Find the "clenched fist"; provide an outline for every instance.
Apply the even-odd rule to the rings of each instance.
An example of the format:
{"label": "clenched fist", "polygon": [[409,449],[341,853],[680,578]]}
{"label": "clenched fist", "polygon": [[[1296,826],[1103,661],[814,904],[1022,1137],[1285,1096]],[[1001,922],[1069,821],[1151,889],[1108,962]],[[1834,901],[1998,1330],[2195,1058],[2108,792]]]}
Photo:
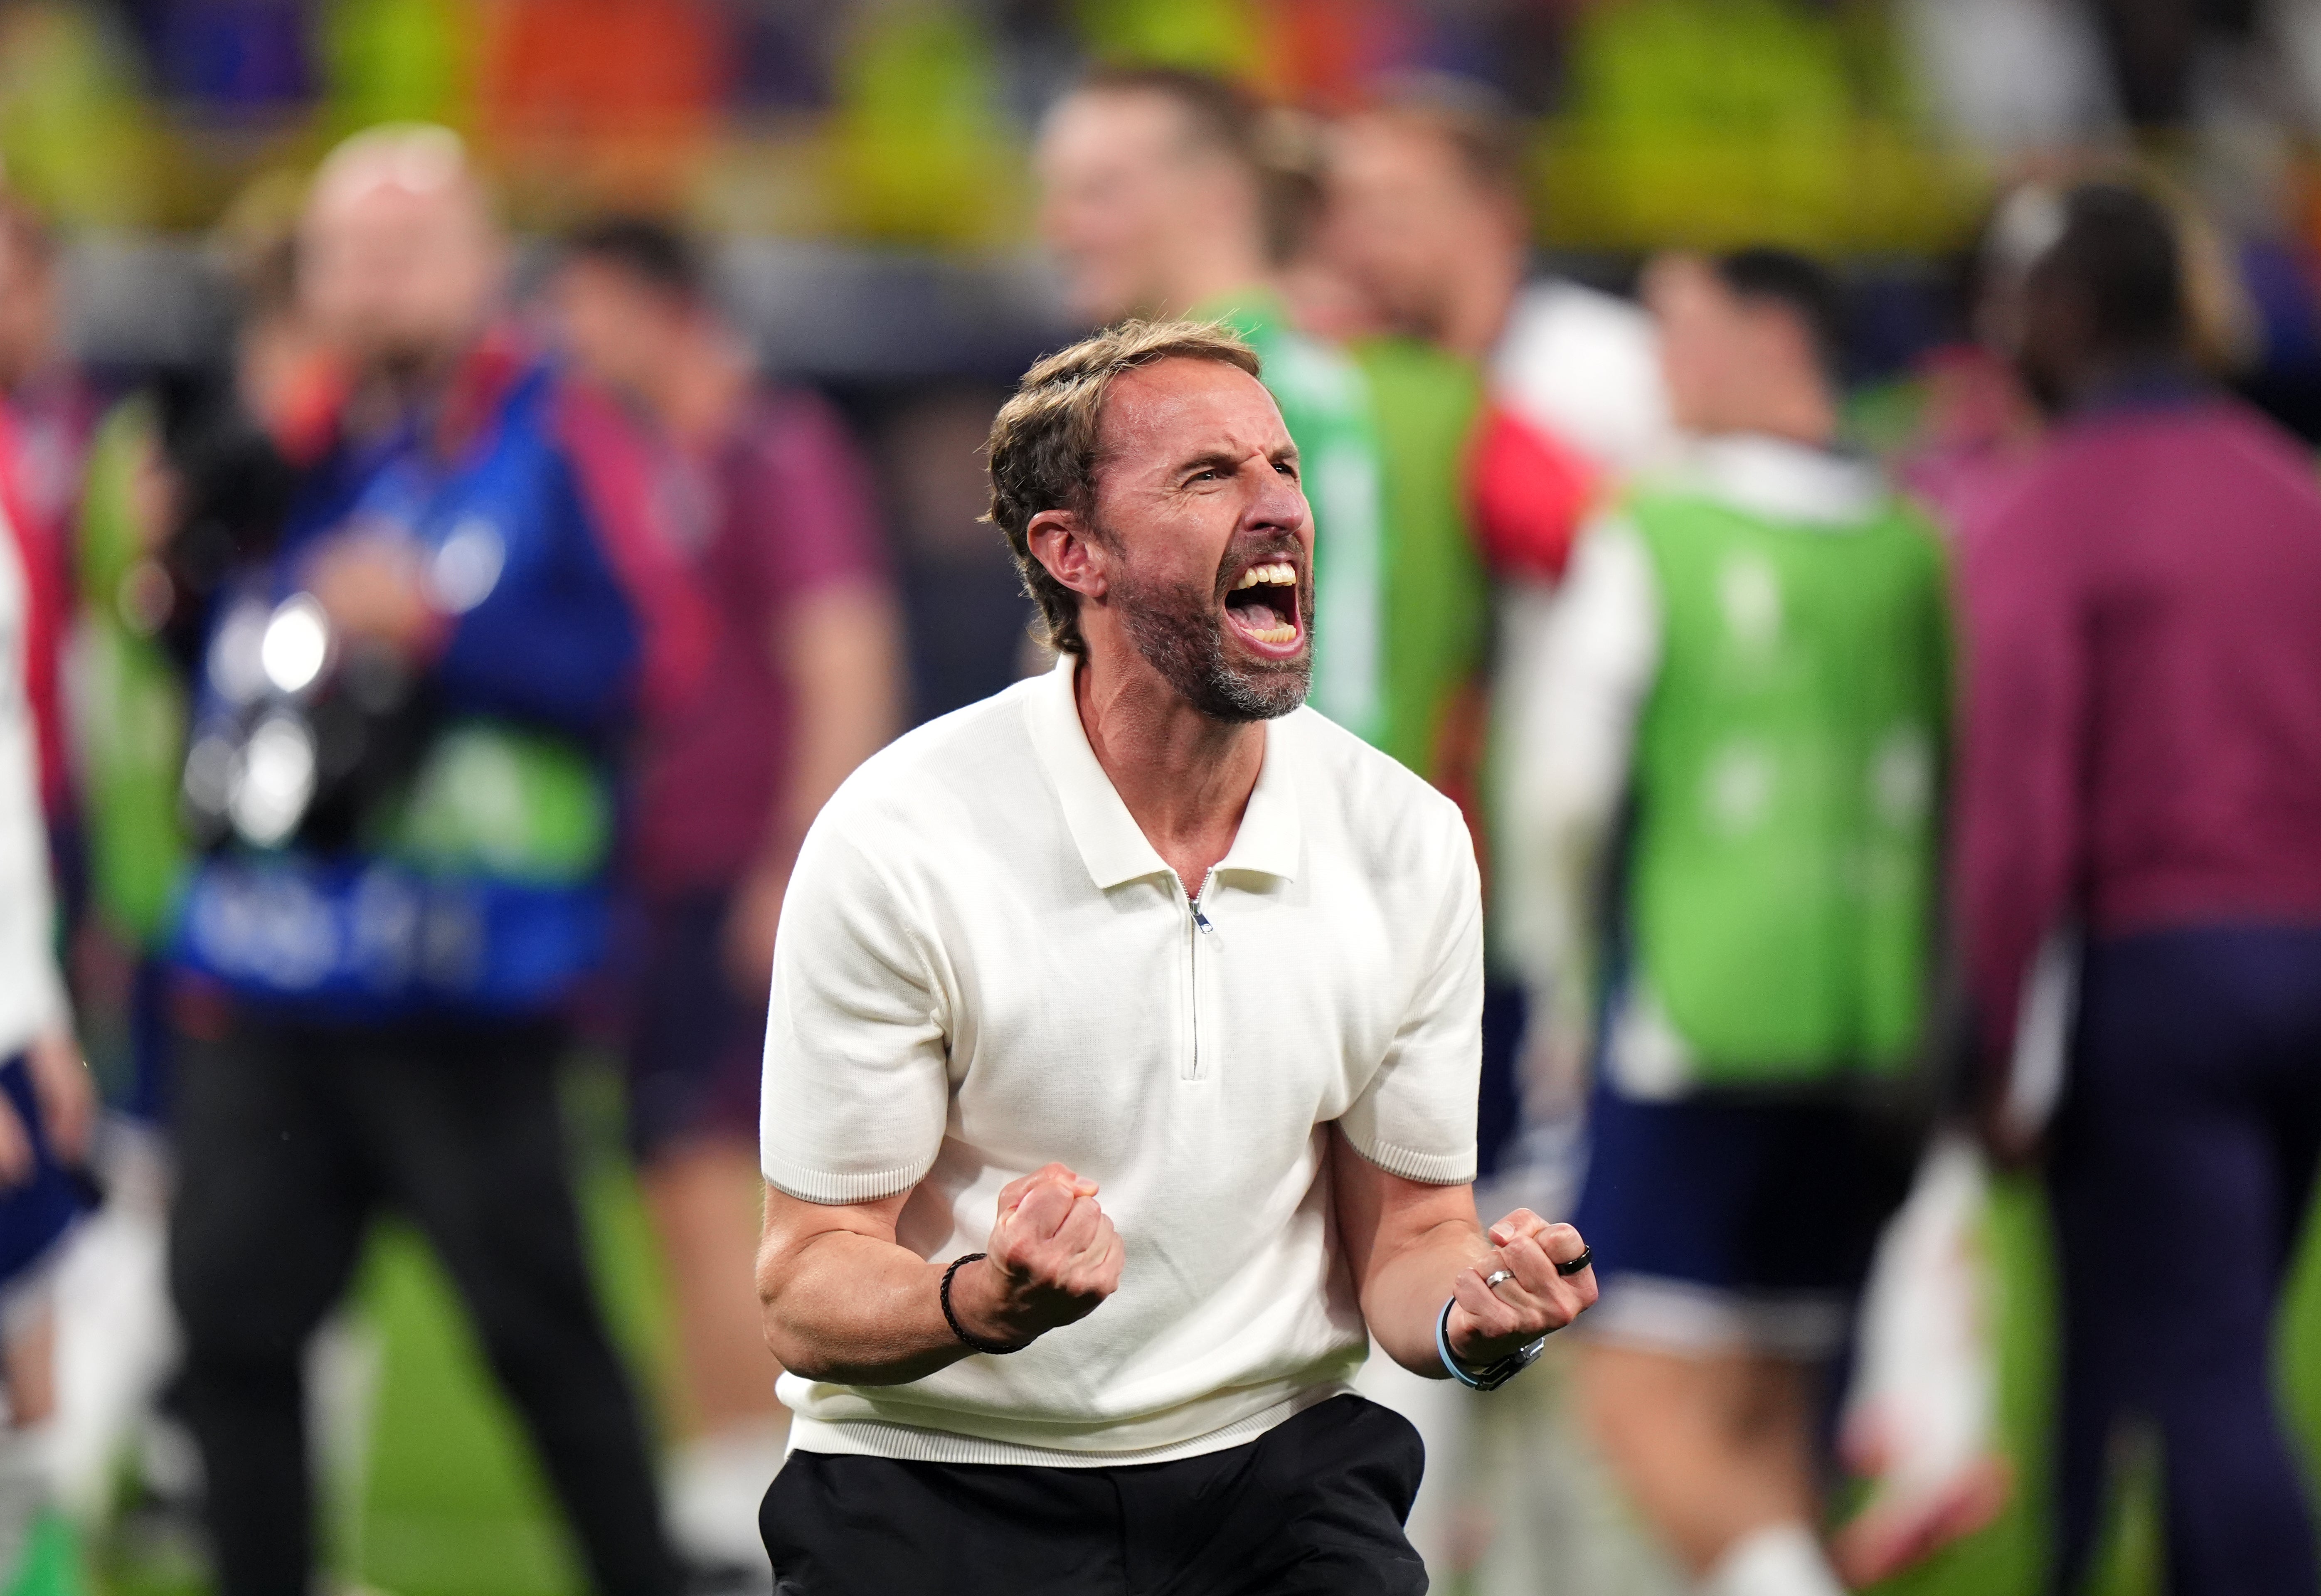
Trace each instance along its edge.
{"label": "clenched fist", "polygon": [[1124,1258],[1123,1242],[1096,1200],[1098,1185],[1059,1163],[1051,1163],[1002,1188],[985,1259],[960,1269],[953,1281],[951,1305],[963,1326],[978,1337],[1013,1347],[1024,1346],[1042,1334],[1085,1318],[1118,1287]]}
{"label": "clenched fist", "polygon": [[[1482,1367],[1507,1355],[1541,1336],[1563,1327],[1597,1300],[1597,1287],[1592,1267],[1566,1277],[1557,1266],[1577,1261],[1586,1249],[1579,1232],[1568,1224],[1550,1225],[1528,1209],[1517,1209],[1489,1228],[1492,1254],[1459,1273],[1453,1283],[1454,1306],[1449,1317],[1448,1337],[1453,1354],[1468,1364]],[[1500,1270],[1512,1271],[1512,1277],[1488,1287],[1485,1280]]]}

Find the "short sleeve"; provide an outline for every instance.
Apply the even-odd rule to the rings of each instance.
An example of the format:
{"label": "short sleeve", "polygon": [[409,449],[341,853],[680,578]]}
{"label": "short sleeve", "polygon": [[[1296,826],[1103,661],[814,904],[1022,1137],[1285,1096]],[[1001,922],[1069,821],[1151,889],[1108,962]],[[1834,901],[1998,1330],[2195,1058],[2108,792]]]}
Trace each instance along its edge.
{"label": "short sleeve", "polygon": [[927,939],[887,871],[825,817],[809,834],[788,885],[777,935],[761,1087],[760,1147],[763,1175],[777,1188],[803,1200],[830,1204],[865,1202],[906,1191],[925,1176],[942,1145],[949,1103],[945,1006]]}
{"label": "short sleeve", "polygon": [[1338,1122],[1348,1141],[1369,1161],[1401,1178],[1434,1184],[1461,1184],[1475,1178],[1483,986],[1482,915],[1479,869],[1463,825],[1454,824],[1455,840],[1446,839],[1447,858],[1437,874],[1447,884],[1426,944],[1419,952],[1420,978],[1397,1031],[1372,1081]]}

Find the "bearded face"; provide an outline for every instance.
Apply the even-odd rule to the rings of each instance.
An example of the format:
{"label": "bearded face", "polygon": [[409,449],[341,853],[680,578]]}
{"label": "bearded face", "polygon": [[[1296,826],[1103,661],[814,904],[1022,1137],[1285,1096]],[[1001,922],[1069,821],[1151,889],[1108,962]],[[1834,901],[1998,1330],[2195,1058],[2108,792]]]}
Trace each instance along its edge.
{"label": "bearded face", "polygon": [[1242,365],[1220,360],[1171,357],[1124,372],[1104,398],[1097,480],[1077,509],[1033,516],[1027,537],[1051,577],[1079,593],[1079,628],[1093,653],[1114,649],[1133,675],[1149,672],[1196,713],[1223,725],[1245,725],[1281,716],[1304,703],[1311,679],[1312,515],[1301,487],[1299,455],[1269,390]]}
{"label": "bearded face", "polygon": [[[1206,586],[1155,573],[1125,549],[1125,564],[1112,590],[1125,631],[1142,656],[1193,707],[1212,719],[1236,724],[1277,718],[1301,706],[1309,691],[1312,658],[1312,579],[1304,545],[1293,535],[1271,529],[1233,540]],[[1105,534],[1116,549],[1124,546],[1114,534]]]}

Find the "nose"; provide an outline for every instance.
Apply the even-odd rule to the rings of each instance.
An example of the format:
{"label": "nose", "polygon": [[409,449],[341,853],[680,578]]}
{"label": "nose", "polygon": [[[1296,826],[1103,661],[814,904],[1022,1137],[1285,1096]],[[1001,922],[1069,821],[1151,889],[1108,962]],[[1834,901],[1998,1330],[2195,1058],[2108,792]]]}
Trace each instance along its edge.
{"label": "nose", "polygon": [[1252,456],[1253,470],[1258,473],[1259,487],[1250,507],[1249,519],[1252,525],[1272,526],[1301,534],[1311,515],[1307,501],[1297,479],[1279,470],[1261,451]]}

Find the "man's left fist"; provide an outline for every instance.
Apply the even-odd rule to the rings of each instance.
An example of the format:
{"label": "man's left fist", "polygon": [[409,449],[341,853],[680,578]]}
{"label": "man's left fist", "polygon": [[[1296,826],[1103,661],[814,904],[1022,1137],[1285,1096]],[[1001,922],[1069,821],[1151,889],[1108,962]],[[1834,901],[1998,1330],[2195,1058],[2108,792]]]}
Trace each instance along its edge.
{"label": "man's left fist", "polygon": [[[1564,1327],[1597,1299],[1597,1286],[1592,1266],[1567,1276],[1557,1266],[1579,1259],[1588,1249],[1579,1232],[1569,1224],[1549,1224],[1529,1210],[1518,1208],[1488,1229],[1493,1252],[1455,1277],[1448,1329],[1450,1349],[1465,1364],[1480,1368],[1508,1355],[1543,1335]],[[1484,1282],[1499,1271],[1510,1272],[1493,1287]]]}

